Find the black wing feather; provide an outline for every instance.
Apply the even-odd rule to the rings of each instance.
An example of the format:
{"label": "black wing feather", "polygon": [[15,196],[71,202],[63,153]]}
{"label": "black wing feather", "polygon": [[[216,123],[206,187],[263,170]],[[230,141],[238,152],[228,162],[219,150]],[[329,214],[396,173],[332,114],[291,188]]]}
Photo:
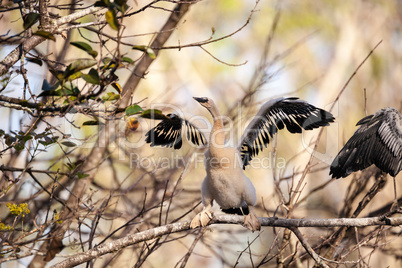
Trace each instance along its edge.
{"label": "black wing feather", "polygon": [[383,171],[390,174],[392,176],[396,176],[402,168],[402,117],[397,110],[390,108],[385,108],[378,111],[376,114],[365,117],[358,122],[359,127],[338,154],[331,165],[330,170],[330,175],[335,178],[346,177],[353,172],[364,169],[374,164]]}
{"label": "black wing feather", "polygon": [[308,130],[329,125],[329,123],[334,122],[334,118],[332,114],[322,109],[316,107],[304,101],[298,100],[298,98],[282,98],[265,103],[253,120],[246,129],[246,131],[242,138],[241,144],[239,150],[240,150],[243,163],[243,168],[248,165],[250,160],[269,144],[270,141],[275,134],[286,126],[287,130],[291,133],[301,133],[303,129]]}
{"label": "black wing feather", "polygon": [[206,144],[206,140],[201,132],[193,125],[191,123],[175,114],[168,114],[166,118],[161,121],[158,125],[150,130],[146,134],[146,142],[150,144],[151,147],[155,146],[170,147],[168,148],[180,149],[182,146],[182,137],[183,125],[185,125],[187,132],[187,137],[189,141],[195,145]]}
{"label": "black wing feather", "polygon": [[156,146],[168,147],[176,149],[180,149],[182,145],[182,137],[181,133],[182,129],[182,120],[179,116],[172,114],[168,114],[166,119],[164,119],[155,127],[150,130],[146,133],[146,142],[149,143],[151,147]]}
{"label": "black wing feather", "polygon": [[192,124],[186,120],[183,121],[185,122],[187,129],[187,137],[189,141],[190,141],[197,146],[201,144],[205,145],[207,143],[206,140],[201,132]]}

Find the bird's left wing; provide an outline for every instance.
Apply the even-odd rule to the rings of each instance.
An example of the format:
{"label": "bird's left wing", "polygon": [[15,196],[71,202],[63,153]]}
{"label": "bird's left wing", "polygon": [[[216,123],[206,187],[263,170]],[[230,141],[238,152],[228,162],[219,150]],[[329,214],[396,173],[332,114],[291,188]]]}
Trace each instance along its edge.
{"label": "bird's left wing", "polygon": [[330,122],[334,122],[334,118],[332,114],[322,109],[316,107],[302,100],[292,97],[294,98],[279,98],[269,101],[262,106],[257,114],[247,127],[241,139],[239,146],[239,150],[241,153],[243,168],[248,165],[250,160],[259,153],[260,150],[267,146],[275,133],[286,126],[289,132],[294,133],[301,133],[302,129],[309,130],[323,126],[327,126]]}
{"label": "bird's left wing", "polygon": [[187,139],[193,144],[198,146],[202,144],[206,146],[207,142],[202,132],[195,126],[187,120],[182,118],[176,114],[168,114],[166,118],[162,120],[159,124],[150,130],[146,134],[146,142],[150,144],[151,148],[153,146],[172,147],[175,149],[180,149],[182,146],[182,139],[184,128],[187,133]]}

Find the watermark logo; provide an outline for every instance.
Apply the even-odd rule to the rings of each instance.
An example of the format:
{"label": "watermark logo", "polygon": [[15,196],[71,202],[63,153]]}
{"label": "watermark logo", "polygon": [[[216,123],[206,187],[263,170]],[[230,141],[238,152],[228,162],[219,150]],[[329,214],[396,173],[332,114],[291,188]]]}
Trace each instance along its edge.
{"label": "watermark logo", "polygon": [[[230,169],[243,168],[240,158],[240,155],[236,155],[235,158],[225,156],[223,157],[213,157],[207,156],[207,161],[204,153],[196,152],[193,159],[179,155],[173,152],[172,152],[167,156],[160,156],[156,157],[152,156],[145,156],[139,153],[130,153],[130,169],[139,169],[146,170],[151,172],[160,169],[174,169],[186,166],[190,161],[194,161],[195,168],[208,166],[212,169]],[[273,153],[269,151],[269,153],[257,158],[250,162],[246,168],[257,169],[284,169],[286,166],[286,159],[282,157],[274,157]]]}

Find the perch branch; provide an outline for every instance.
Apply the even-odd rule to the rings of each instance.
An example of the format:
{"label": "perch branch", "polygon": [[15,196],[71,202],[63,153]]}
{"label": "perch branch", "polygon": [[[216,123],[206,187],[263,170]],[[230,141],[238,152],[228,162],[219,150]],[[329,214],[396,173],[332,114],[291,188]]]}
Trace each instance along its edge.
{"label": "perch branch", "polygon": [[[190,221],[183,222],[179,222],[158,227],[141,232],[129,235],[120,239],[104,243],[99,246],[85,252],[77,254],[51,267],[73,267],[91,260],[106,254],[118,251],[124,248],[138,243],[156,238],[160,236],[190,230]],[[338,227],[342,226],[355,227],[363,227],[381,225],[397,226],[402,224],[402,217],[389,218],[385,221],[379,217],[367,218],[350,218],[328,219],[282,219],[274,217],[269,218],[259,218],[262,226],[281,227],[290,228],[307,227]],[[210,224],[243,224],[243,217],[236,215],[217,215],[211,222]]]}

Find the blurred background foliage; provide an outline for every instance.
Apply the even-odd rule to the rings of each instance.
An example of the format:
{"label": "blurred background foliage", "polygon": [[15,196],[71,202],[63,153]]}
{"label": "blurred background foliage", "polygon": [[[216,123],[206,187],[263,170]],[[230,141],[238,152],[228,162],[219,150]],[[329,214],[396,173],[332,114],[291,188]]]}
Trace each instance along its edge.
{"label": "blurred background foliage", "polygon": [[[165,46],[181,46],[231,34],[250,21],[241,31],[223,40],[202,46],[205,50],[197,46],[162,50],[135,92],[132,100],[145,109],[155,107],[167,114],[175,108],[210,118],[206,111],[193,100],[192,96],[207,96],[213,98],[223,114],[235,119],[235,127],[241,130],[232,135],[235,142],[247,123],[263,102],[277,96],[296,96],[322,108],[329,109],[337,96],[357,67],[378,43],[382,42],[349,83],[333,110],[337,122],[325,130],[319,146],[312,173],[308,175],[301,197],[309,196],[294,212],[293,218],[329,218],[338,216],[351,178],[334,181],[320,192],[309,195],[309,190],[330,180],[328,166],[339,150],[356,129],[355,123],[366,115],[388,106],[402,110],[402,34],[402,2],[395,0],[380,1],[366,0],[340,1],[330,0],[280,1],[260,0],[254,10],[256,2],[251,0],[220,0],[216,1],[200,1],[192,6]],[[164,215],[169,223],[187,212],[200,201],[200,186],[205,173],[202,162],[202,152],[195,153],[189,145],[180,150],[152,148],[143,143],[144,135],[155,123],[139,117],[139,128],[124,138],[125,123],[123,119],[115,141],[109,145],[108,156],[99,168],[86,199],[88,203],[97,207],[111,195],[107,211],[100,221],[94,241],[99,241],[140,213],[143,202],[148,207],[157,206],[164,197],[166,201],[173,196],[171,213]],[[205,234],[187,263],[188,267],[218,267],[235,266],[237,257],[241,267],[252,267],[251,259],[258,263],[284,231],[265,227],[261,233],[250,233],[241,226],[215,225]],[[274,185],[274,175],[283,178],[290,177],[281,181],[280,187],[286,195],[292,182],[292,173],[303,171],[310,157],[305,148],[312,150],[318,130],[300,135],[291,135],[281,131],[273,146],[261,153],[259,157],[273,157],[286,163],[286,168],[245,170],[257,189],[259,216],[286,215]],[[69,163],[88,153],[98,132],[97,126],[76,128],[60,117],[48,118],[48,122],[70,136],[69,140],[82,146],[71,148],[50,147],[35,158],[33,164],[35,168],[67,172]],[[158,3],[159,9],[148,9],[144,12],[124,18],[121,22],[123,33],[121,40],[132,45],[147,46],[165,22],[173,3]],[[145,261],[144,267],[174,267],[187,252],[195,237],[188,236],[166,245]],[[47,41],[37,47],[38,52],[55,58],[67,48],[65,65],[79,58],[88,58],[88,53],[73,46],[64,46],[63,37],[57,36],[56,42]],[[113,239],[158,225],[159,207],[137,219],[130,225],[113,234]],[[0,107],[2,129],[7,132],[20,130],[28,120],[26,113]],[[6,202],[28,199],[39,188],[27,179],[11,190],[13,194],[5,196],[1,202],[1,215],[7,215]],[[43,79],[51,80],[52,76],[45,66],[27,63],[30,86],[35,95],[40,95]],[[3,13],[0,33],[17,33],[23,30],[19,10]],[[380,192],[366,209],[364,216],[393,200],[393,186],[390,179],[384,190]],[[142,257],[137,248],[129,248],[106,260],[124,267],[133,266],[133,253],[137,259]],[[371,267],[397,267],[402,263],[393,255],[387,255],[385,250],[372,255]],[[15,73],[2,94],[22,98],[23,79]],[[133,168],[136,164],[135,160],[152,161],[163,159],[173,162],[177,154],[186,161],[166,168],[156,168],[152,162],[142,168]],[[108,40],[105,44],[92,42],[93,49],[99,52],[98,60],[115,52],[117,43]],[[84,29],[71,31],[71,41],[99,40],[96,33]],[[310,242],[318,241],[332,230],[317,230],[305,228],[304,234]],[[121,44],[120,54],[136,60],[144,53]],[[129,66],[116,71],[119,84],[123,86],[133,69]],[[78,126],[90,119],[86,116],[75,114],[65,117]],[[15,166],[24,167],[34,158],[22,153]],[[78,243],[79,236],[76,232],[62,241],[65,245]],[[150,1],[130,0],[126,3],[136,10]],[[83,233],[88,232],[93,214],[83,217]],[[0,47],[1,58],[5,57],[15,44],[11,43]],[[237,105],[253,89],[258,89],[246,105]],[[257,237],[252,246],[252,256],[239,254]],[[7,263],[6,267],[16,267],[30,262],[23,260]],[[87,16],[79,21],[83,23],[103,19],[98,16]],[[42,194],[29,204],[30,208],[49,196]],[[102,32],[115,37],[116,32],[106,25]],[[62,254],[71,254],[81,249],[77,246],[64,250]],[[398,193],[402,193],[402,183],[400,174],[396,180]],[[49,210],[61,211],[61,205],[56,201]],[[401,238],[392,242],[394,248],[402,248]],[[195,211],[181,218],[189,221],[194,215]],[[56,6],[69,1],[50,1]],[[3,155],[0,162],[6,163],[8,155]],[[356,260],[356,254],[351,254],[347,260]],[[262,86],[256,87],[255,82],[263,80]],[[304,262],[305,267],[311,267],[313,262]],[[61,197],[67,198],[68,192],[62,191]],[[277,25],[273,29],[274,17],[278,18]],[[107,92],[117,92],[109,85]],[[275,267],[275,261],[264,265]],[[363,255],[368,254],[372,248],[367,248]],[[289,243],[296,247],[296,239]],[[65,16],[67,11],[58,11]]]}

